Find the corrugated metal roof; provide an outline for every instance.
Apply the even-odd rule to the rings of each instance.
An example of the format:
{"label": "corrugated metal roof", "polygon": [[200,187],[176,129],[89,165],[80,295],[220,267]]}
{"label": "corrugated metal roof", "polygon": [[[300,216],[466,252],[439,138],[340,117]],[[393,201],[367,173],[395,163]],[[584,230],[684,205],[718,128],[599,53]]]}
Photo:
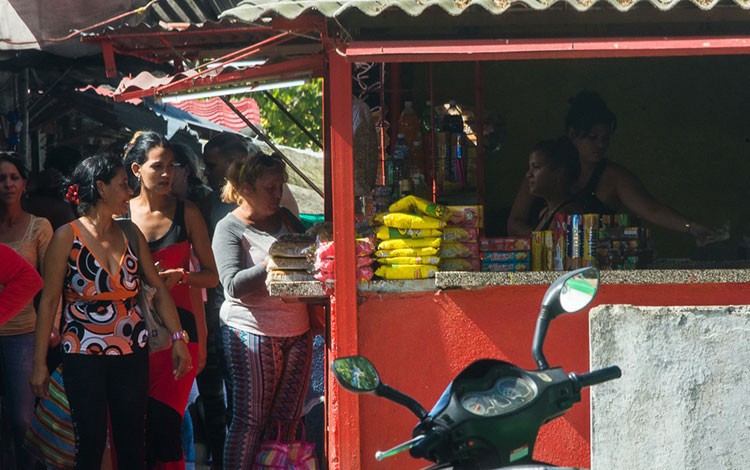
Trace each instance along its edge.
{"label": "corrugated metal roof", "polygon": [[[649,3],[660,10],[667,10],[680,3],[691,3],[703,10],[709,10],[718,4],[720,0],[546,0],[343,0],[241,0],[235,8],[228,9],[219,15],[220,18],[235,18],[243,21],[252,22],[264,17],[273,16],[281,16],[291,20],[307,12],[318,12],[327,17],[337,17],[349,10],[356,9],[369,16],[376,16],[388,10],[399,10],[411,16],[418,16],[429,8],[438,8],[454,16],[459,15],[471,8],[481,8],[494,15],[501,14],[513,6],[523,6],[536,10],[546,10],[558,3],[567,3],[577,10],[584,11],[599,3],[606,3],[621,11],[627,11],[639,3]],[[750,9],[750,0],[733,0],[736,4],[745,9]]]}

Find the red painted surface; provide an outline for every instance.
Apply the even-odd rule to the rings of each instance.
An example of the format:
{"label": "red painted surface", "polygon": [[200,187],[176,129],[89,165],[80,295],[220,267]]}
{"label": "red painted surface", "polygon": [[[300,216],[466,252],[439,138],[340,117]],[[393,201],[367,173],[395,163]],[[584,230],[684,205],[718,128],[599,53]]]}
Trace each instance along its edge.
{"label": "red painted surface", "polygon": [[[331,334],[329,348],[329,359],[356,354],[358,347],[356,269],[355,262],[354,195],[353,174],[352,84],[351,65],[332,48],[327,55],[329,65],[326,102],[331,106],[325,112],[330,115],[331,129],[330,143],[331,151],[333,235],[336,246],[335,268],[337,273],[334,288],[335,294],[331,300]],[[327,403],[330,415],[328,430],[328,456],[330,469],[359,469],[359,404],[357,397],[342,391],[329,374]]]}
{"label": "red painted surface", "polygon": [[703,37],[667,38],[654,37],[533,39],[509,39],[410,41],[399,41],[351,42],[345,50],[349,62],[373,61],[380,62],[419,62],[503,60],[555,59],[634,57],[696,56],[705,55],[746,54],[750,53],[750,37],[746,36],[730,37],[707,36]]}
{"label": "red painted surface", "polygon": [[[528,368],[534,367],[530,349],[539,306],[546,286],[497,286],[475,291],[459,290],[413,294],[387,294],[369,299],[360,305],[358,315],[359,353],[370,358],[378,368],[384,382],[414,397],[429,410],[452,378],[474,359],[489,357],[507,360]],[[381,462],[375,461],[373,454],[409,439],[417,419],[408,410],[388,401],[370,396],[361,396],[359,412],[361,451],[361,466],[340,468],[385,469],[424,468],[426,461],[416,461],[405,455]],[[750,284],[686,284],[682,285],[603,285],[594,304],[630,304],[647,306],[694,305],[731,305],[750,303]],[[560,465],[589,467],[589,394],[585,392],[582,401],[563,417],[548,424],[541,432],[534,458]],[[544,351],[551,366],[561,366],[568,371],[587,371],[589,358],[588,325],[587,311],[558,318],[551,326]],[[331,417],[349,423],[348,416],[336,416]]]}

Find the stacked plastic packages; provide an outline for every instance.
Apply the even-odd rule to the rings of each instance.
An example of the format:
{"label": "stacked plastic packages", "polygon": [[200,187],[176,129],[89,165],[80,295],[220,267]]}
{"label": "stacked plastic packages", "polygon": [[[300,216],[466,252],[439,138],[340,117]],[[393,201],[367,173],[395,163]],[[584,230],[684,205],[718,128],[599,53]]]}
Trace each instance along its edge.
{"label": "stacked plastic packages", "polygon": [[483,206],[477,205],[469,206],[447,206],[449,214],[447,225],[443,230],[441,252],[441,259],[439,265],[440,271],[479,271],[481,267],[480,255],[478,243],[480,230],[483,226]]}
{"label": "stacked plastic packages", "polygon": [[482,271],[495,272],[504,272],[529,271],[530,264],[528,259],[532,258],[531,251],[533,248],[528,237],[515,238],[511,237],[505,238],[481,238],[480,245],[482,264]]}
{"label": "stacked plastic packages", "polygon": [[[314,278],[322,282],[327,283],[335,280],[335,246],[333,241],[322,239],[319,236],[314,258]],[[374,241],[370,238],[357,238],[355,241],[356,265],[356,276],[357,282],[362,283],[370,281],[373,276],[373,270],[372,265],[374,261],[372,257],[374,250]]]}
{"label": "stacked plastic packages", "polygon": [[441,247],[442,229],[450,215],[446,206],[435,204],[415,196],[409,195],[390,205],[388,213],[376,215],[375,221],[383,225],[375,229],[378,240],[376,259],[380,265],[375,272],[377,276],[390,280],[422,279],[434,277],[440,261],[439,254]]}
{"label": "stacked plastic packages", "polygon": [[294,282],[311,281],[315,278],[311,273],[312,264],[310,257],[315,247],[315,238],[307,234],[284,234],[268,248],[267,272],[268,270],[267,283],[278,282]]}

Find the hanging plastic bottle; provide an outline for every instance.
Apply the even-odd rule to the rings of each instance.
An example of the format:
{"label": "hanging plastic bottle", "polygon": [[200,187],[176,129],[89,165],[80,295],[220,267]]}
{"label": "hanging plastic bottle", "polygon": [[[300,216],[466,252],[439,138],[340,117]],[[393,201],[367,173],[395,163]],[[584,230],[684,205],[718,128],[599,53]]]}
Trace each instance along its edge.
{"label": "hanging plastic bottle", "polygon": [[413,107],[413,103],[407,100],[404,104],[404,108],[399,119],[399,126],[398,131],[405,136],[407,142],[412,142],[420,139],[420,119]]}
{"label": "hanging plastic bottle", "polygon": [[406,137],[403,133],[399,133],[395,144],[393,153],[394,159],[404,161],[408,160],[409,156],[409,146],[407,142]]}
{"label": "hanging plastic bottle", "polygon": [[409,146],[403,133],[399,133],[397,136],[397,140],[394,146],[393,157],[393,180],[395,192],[397,193],[400,180],[404,178],[404,174],[408,172],[409,156]]}
{"label": "hanging plastic bottle", "polygon": [[464,125],[463,124],[463,120],[461,112],[458,108],[455,101],[451,100],[444,116],[442,130],[446,132],[457,133],[463,132]]}

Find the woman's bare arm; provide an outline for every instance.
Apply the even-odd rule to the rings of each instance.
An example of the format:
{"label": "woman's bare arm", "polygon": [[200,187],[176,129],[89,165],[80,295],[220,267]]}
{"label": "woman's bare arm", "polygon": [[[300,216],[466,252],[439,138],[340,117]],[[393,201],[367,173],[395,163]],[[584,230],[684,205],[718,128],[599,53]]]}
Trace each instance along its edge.
{"label": "woman's bare arm", "polygon": [[634,174],[620,165],[610,164],[606,171],[611,173],[605,176],[613,183],[618,198],[626,209],[644,220],[661,227],[678,232],[689,233],[698,239],[704,238],[715,231],[693,221],[676,210],[660,202],[651,194]]}
{"label": "woman's bare arm", "polygon": [[67,260],[69,256],[74,234],[71,226],[65,225],[56,231],[45,253],[43,278],[44,284],[41,298],[37,312],[33,366],[30,383],[35,395],[41,397],[47,397],[49,376],[46,361],[49,344],[50,335],[61,298],[67,266]]}
{"label": "woman's bare arm", "polygon": [[524,237],[529,236],[533,228],[529,223],[529,221],[535,197],[530,194],[527,179],[524,177],[512,206],[507,223],[508,236]]}

